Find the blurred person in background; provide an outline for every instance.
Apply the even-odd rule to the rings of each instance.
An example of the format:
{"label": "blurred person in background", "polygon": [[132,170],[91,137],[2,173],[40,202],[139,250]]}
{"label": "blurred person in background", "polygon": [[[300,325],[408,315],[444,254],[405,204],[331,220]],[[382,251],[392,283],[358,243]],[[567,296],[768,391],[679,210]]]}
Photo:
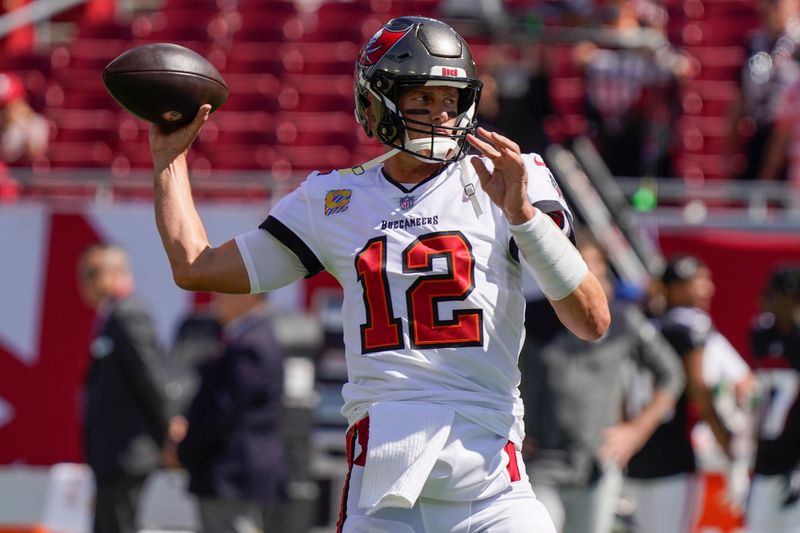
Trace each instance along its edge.
{"label": "blurred person in background", "polygon": [[26,92],[21,78],[17,74],[6,72],[0,72],[0,161],[9,164],[30,163],[44,154],[48,146],[49,126],[45,118],[34,111],[26,101]]}
{"label": "blurred person in background", "polygon": [[[606,335],[596,342],[584,342],[562,327],[556,336],[541,346],[533,334],[527,340],[520,359],[522,374],[521,390],[526,407],[526,436],[523,455],[531,475],[534,492],[548,509],[559,531],[566,533],[611,533],[622,487],[622,472],[633,454],[642,446],[673,408],[685,385],[684,371],[679,358],[672,347],[634,304],[614,299],[614,288],[606,256],[598,244],[585,234],[578,234],[577,246],[592,272],[598,277],[610,301],[612,323]],[[623,420],[623,395],[626,388],[626,376],[636,367],[649,374],[655,389],[646,404],[632,417]]]}
{"label": "blurred person in background", "polygon": [[[746,464],[745,449],[737,445],[748,437],[738,433],[733,435],[725,423],[714,401],[713,388],[709,384],[710,378],[731,374],[741,386],[743,398],[749,386],[749,369],[732,368],[726,363],[719,364],[718,359],[728,359],[724,348],[730,345],[714,327],[708,311],[715,290],[709,269],[698,257],[683,255],[670,258],[661,277],[665,306],[664,314],[657,319],[661,332],[681,357],[687,380],[686,392],[680,397],[672,415],[658,427],[651,438],[628,464],[625,493],[635,504],[633,519],[634,531],[650,533],[670,533],[691,531],[697,517],[703,493],[700,481],[696,474],[697,466],[691,435],[698,418],[706,423],[728,460],[731,471],[741,472],[741,465]],[[636,411],[638,398],[648,398],[650,386],[646,381],[635,379],[631,386],[627,410]],[[739,498],[744,490],[738,486]]]}
{"label": "blurred person in background", "polygon": [[121,247],[105,244],[95,244],[82,253],[78,265],[79,286],[84,301],[96,311],[93,339],[90,346],[91,362],[86,384],[86,400],[84,418],[86,460],[95,475],[96,487],[94,533],[134,533],[135,525],[140,493],[148,475],[161,465],[161,449],[169,426],[164,388],[165,368],[164,353],[158,344],[152,320],[144,306],[133,297],[134,281],[127,253]]}
{"label": "blurred person in background", "polygon": [[12,201],[19,197],[19,183],[13,179],[7,167],[16,164],[29,164],[44,154],[47,148],[49,136],[49,127],[47,121],[30,107],[26,100],[26,93],[22,80],[18,75],[8,72],[0,72],[0,201]]}
{"label": "blurred person in background", "polygon": [[757,429],[757,447],[753,478],[746,516],[746,524],[751,532],[787,533],[800,531],[800,265],[782,265],[772,273],[763,294],[763,312],[755,320],[751,333],[753,364],[763,391]]}
{"label": "blurred person in background", "polygon": [[176,331],[173,343],[168,352],[167,361],[169,379],[167,389],[173,416],[182,416],[199,388],[200,378],[199,369],[202,364],[218,352],[222,334],[222,326],[214,306],[210,304],[202,304],[195,308],[182,319]]}
{"label": "blurred person in background", "polygon": [[223,326],[222,339],[216,354],[201,363],[199,387],[186,412],[187,433],[178,445],[178,458],[189,474],[189,491],[198,497],[202,525],[206,533],[240,533],[262,531],[280,531],[270,519],[276,504],[285,498],[286,476],[283,444],[279,429],[283,384],[284,351],[276,339],[264,294],[233,295],[216,293],[214,300],[216,315]]}
{"label": "blurred person in background", "polygon": [[[800,21],[798,17],[800,2],[796,0],[757,0],[761,23],[758,28],[746,36],[744,43],[746,57],[741,70],[739,80],[739,92],[729,111],[727,131],[723,146],[722,159],[727,177],[750,180],[757,179],[783,179],[786,173],[785,159],[768,161],[768,147],[776,119],[781,119],[784,113],[779,106],[783,91],[800,76],[800,65],[797,60],[798,45],[800,41]],[[744,169],[735,169],[733,156],[742,144],[745,158]]]}
{"label": "blurred person in background", "polygon": [[542,153],[552,140],[547,130],[556,121],[554,117],[555,113],[550,95],[550,67],[547,47],[541,43],[531,43],[521,48],[495,44],[488,53],[486,63],[479,76],[483,84],[478,110],[479,125],[512,138],[519,144],[523,152],[533,152]]}
{"label": "blurred person in background", "polygon": [[785,178],[789,184],[789,194],[785,196],[786,204],[792,216],[800,216],[800,76],[783,92],[779,103],[774,110],[774,122],[765,151],[764,160],[759,172],[758,179],[766,181],[779,180]]}
{"label": "blurred person in background", "polygon": [[637,9],[641,6],[655,7],[647,2],[633,2],[629,0],[612,0],[597,8],[603,24],[602,43],[584,41],[575,45],[573,52],[573,62],[582,71],[585,81],[584,109],[589,128],[589,133],[612,174],[626,177],[651,176],[672,177],[671,157],[673,141],[673,125],[678,113],[677,82],[691,75],[690,63],[684,55],[671,47],[661,27],[647,25],[648,20],[663,22],[656,16],[647,17]]}

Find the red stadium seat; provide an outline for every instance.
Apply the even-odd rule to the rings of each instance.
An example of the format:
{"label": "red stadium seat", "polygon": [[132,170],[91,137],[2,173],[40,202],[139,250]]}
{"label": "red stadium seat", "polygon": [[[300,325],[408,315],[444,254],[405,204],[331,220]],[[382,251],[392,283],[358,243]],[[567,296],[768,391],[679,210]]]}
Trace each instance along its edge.
{"label": "red stadium seat", "polygon": [[259,93],[261,92],[251,93],[232,91],[223,107],[227,111],[263,111],[271,113],[276,112],[281,107],[278,95]]}
{"label": "red stadium seat", "polygon": [[221,9],[226,8],[234,7],[236,2],[228,0],[168,0],[161,9],[165,12],[180,12],[193,11],[199,13],[211,15],[218,13]]}
{"label": "red stadium seat", "polygon": [[297,74],[286,74],[283,78],[284,82],[288,85],[297,89],[298,93],[302,95],[310,94],[325,95],[340,95],[353,94],[353,74],[335,75]]}
{"label": "red stadium seat", "polygon": [[292,52],[299,55],[299,67],[292,72],[316,75],[346,75],[353,76],[355,61],[361,46],[352,42],[342,41],[334,43],[323,43],[303,42],[294,44],[288,53]]}
{"label": "red stadium seat", "polygon": [[119,110],[120,108],[111,95],[106,92],[94,91],[88,91],[83,93],[77,92],[66,92],[62,107],[64,109],[95,110],[107,109],[113,111]]}
{"label": "red stadium seat", "polygon": [[241,27],[233,34],[234,41],[274,42],[279,43],[295,41],[302,37],[305,30],[303,22],[293,13],[275,13],[268,11],[254,11],[249,13],[241,12]]}
{"label": "red stadium seat", "polygon": [[95,109],[70,109],[48,108],[45,115],[58,127],[62,127],[70,129],[77,129],[90,126],[105,129],[108,131],[115,131],[119,123],[119,113],[117,110]]}
{"label": "red stadium seat", "polygon": [[292,170],[301,173],[307,173],[316,170],[324,172],[350,166],[357,162],[353,161],[352,152],[348,147],[340,145],[304,146],[285,145],[277,148],[276,153],[288,161]]}
{"label": "red stadium seat", "polygon": [[296,108],[297,111],[308,112],[335,112],[333,111],[347,112],[351,117],[355,106],[353,94],[347,95],[337,94],[300,94]]}
{"label": "red stadium seat", "polygon": [[358,1],[344,2],[337,0],[324,0],[317,9],[316,14],[321,21],[326,21],[328,17],[333,17],[337,20],[340,15],[347,15],[353,19],[369,17],[373,12],[371,3],[367,1]]}
{"label": "red stadium seat", "polygon": [[[281,145],[310,146],[340,145],[350,148],[354,148],[358,142],[357,131],[357,124],[351,114],[345,119],[343,114],[283,113],[276,117],[275,129],[277,142]],[[332,116],[333,120],[323,120],[320,115]]]}
{"label": "red stadium seat", "polygon": [[354,129],[357,125],[352,113],[344,112],[288,112],[280,114],[276,118],[276,123],[289,122],[293,123],[299,131],[324,130],[346,131]]}
{"label": "red stadium seat", "polygon": [[63,126],[54,126],[54,137],[52,142],[57,143],[75,143],[98,142],[104,142],[113,148],[117,145],[118,139],[116,132],[107,128],[100,127],[96,127],[88,123],[85,127],[74,128],[70,128]]}
{"label": "red stadium seat", "polygon": [[92,142],[55,142],[50,144],[46,156],[51,168],[101,167],[109,166],[112,160],[113,152],[112,148],[108,143],[91,141]]}
{"label": "red stadium seat", "polygon": [[669,36],[671,41],[685,45],[727,46],[741,44],[747,32],[757,26],[758,20],[748,16],[744,17],[726,16],[724,20],[691,21],[679,28],[680,34]]}
{"label": "red stadium seat", "polygon": [[274,119],[271,114],[263,111],[231,111],[224,108],[211,115],[209,121],[217,125],[221,139],[227,132],[240,132],[246,134],[255,131],[266,131],[274,129]]}
{"label": "red stadium seat", "polygon": [[373,35],[375,31],[381,27],[379,22],[372,23],[372,19],[359,20],[355,20],[346,13],[339,16],[329,15],[327,20],[323,22],[321,19],[315,24],[307,24],[302,39],[305,42],[339,42],[343,41],[361,45],[366,39]]}
{"label": "red stadium seat", "polygon": [[252,42],[246,42],[235,40],[232,45],[227,55],[226,70],[233,73],[272,74],[279,77],[285,69],[285,62],[284,51],[287,47],[280,43]]}
{"label": "red stadium seat", "polygon": [[255,147],[251,144],[246,144],[242,145],[227,145],[222,148],[213,151],[206,154],[210,162],[211,166],[214,170],[257,170],[270,169],[278,159],[275,151],[272,147],[266,146]]}
{"label": "red stadium seat", "polygon": [[419,16],[436,17],[439,13],[439,8],[440,0],[393,0],[390,11],[392,17],[407,15],[412,16]]}
{"label": "red stadium seat", "polygon": [[138,169],[152,169],[153,165],[149,144],[148,142],[126,142],[120,144],[118,148],[117,153],[124,156],[129,162],[131,168]]}
{"label": "red stadium seat", "polygon": [[130,40],[123,39],[87,38],[81,38],[76,40],[67,47],[60,53],[66,56],[58,58],[58,61],[66,62],[65,67],[81,69],[92,69],[101,71],[106,65],[123,52],[135,46]]}
{"label": "red stadium seat", "polygon": [[297,10],[294,0],[239,0],[238,4],[238,8],[243,15],[249,15],[254,12],[268,12],[275,15],[286,14],[296,14]]}
{"label": "red stadium seat", "polygon": [[244,145],[257,146],[274,146],[276,143],[276,132],[272,129],[249,129],[247,130],[220,130],[218,139],[212,150],[225,150],[231,146],[240,146]]}
{"label": "red stadium seat", "polygon": [[72,43],[77,43],[84,39],[115,40],[125,40],[130,41],[133,37],[132,27],[130,23],[122,23],[113,21],[104,23],[84,24],[80,25],[78,32],[78,38]]}

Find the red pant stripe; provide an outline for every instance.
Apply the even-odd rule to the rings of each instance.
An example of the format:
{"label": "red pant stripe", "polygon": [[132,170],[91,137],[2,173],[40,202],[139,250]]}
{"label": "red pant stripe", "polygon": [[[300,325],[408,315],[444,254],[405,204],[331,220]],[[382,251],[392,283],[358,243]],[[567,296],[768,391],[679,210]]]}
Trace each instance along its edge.
{"label": "red pant stripe", "polygon": [[351,474],[352,472],[355,447],[356,431],[356,425],[355,425],[349,429],[346,435],[346,453],[348,466],[342,490],[339,514],[336,526],[336,533],[341,533],[344,522],[346,518],[346,510],[348,495]]}
{"label": "red pant stripe", "polygon": [[507,468],[509,474],[512,482],[519,481],[521,477],[517,460],[516,450],[513,442],[509,441],[504,448],[509,457],[509,462]]}

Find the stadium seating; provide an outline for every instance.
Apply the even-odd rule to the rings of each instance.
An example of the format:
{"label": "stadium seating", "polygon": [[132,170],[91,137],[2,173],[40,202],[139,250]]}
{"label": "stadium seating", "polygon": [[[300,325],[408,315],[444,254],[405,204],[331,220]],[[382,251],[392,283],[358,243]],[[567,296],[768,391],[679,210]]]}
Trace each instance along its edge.
{"label": "stadium seating", "polygon": [[[23,75],[33,108],[45,112],[52,125],[52,156],[45,167],[78,165],[101,166],[116,160],[118,169],[148,167],[147,125],[119,110],[101,83],[99,71],[120,52],[146,42],[176,41],[211,59],[228,82],[231,97],[213,117],[196,146],[208,169],[270,169],[277,163],[281,171],[354,163],[381,150],[363,137],[353,120],[352,61],[362,44],[389,17],[405,14],[437,16],[440,0],[321,0],[315,4],[283,0],[165,0],[162,4],[118,20],[88,15],[80,8],[57,17],[75,22],[75,37],[44,53],[0,54],[0,70],[11,70]],[[736,92],[735,80],[744,57],[740,43],[743,34],[758,22],[754,2],[749,0],[671,0],[665,3],[669,15],[667,32],[673,44],[683,50],[692,61],[695,77],[682,83],[679,92],[681,118],[676,128],[678,170],[703,179],[717,179],[722,164],[717,160],[724,133],[724,120]],[[583,81],[572,60],[572,43],[548,43],[545,56],[551,76],[549,92],[556,112],[543,125],[555,140],[565,141],[585,132],[586,122],[582,114]],[[506,8],[522,18],[536,12],[545,25],[556,21],[557,3],[537,0],[505,0]],[[484,65],[497,55],[492,36],[475,34],[468,37],[478,63]],[[82,154],[69,154],[77,146]]]}

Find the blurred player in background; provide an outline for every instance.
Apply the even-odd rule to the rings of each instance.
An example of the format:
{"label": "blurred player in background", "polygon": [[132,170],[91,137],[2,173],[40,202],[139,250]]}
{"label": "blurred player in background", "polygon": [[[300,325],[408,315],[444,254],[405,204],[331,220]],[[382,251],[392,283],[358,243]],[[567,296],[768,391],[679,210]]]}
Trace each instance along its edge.
{"label": "blurred player in background", "polygon": [[787,265],[774,270],[763,295],[764,312],[756,318],[751,337],[754,365],[763,390],[763,400],[757,431],[757,450],[746,522],[750,532],[786,533],[800,531],[800,265]]}
{"label": "blurred player in background", "polygon": [[[595,342],[584,342],[562,327],[553,339],[538,347],[534,338],[527,340],[521,356],[522,381],[520,386],[525,403],[526,445],[523,450],[535,494],[547,507],[559,531],[566,533],[611,533],[622,487],[622,472],[633,454],[642,446],[673,408],[685,385],[684,371],[679,358],[670,345],[637,307],[614,298],[614,286],[606,256],[598,244],[584,234],[578,234],[577,246],[592,272],[598,277],[611,303],[612,323],[605,337]],[[629,373],[639,369],[649,377],[654,386],[653,395],[629,418],[623,419],[623,399]]]}
{"label": "blurred player in background", "polygon": [[[625,491],[635,503],[633,519],[636,531],[651,533],[670,533],[690,531],[698,517],[703,491],[696,474],[697,464],[691,436],[698,417],[707,424],[722,451],[737,468],[747,461],[739,444],[747,435],[733,434],[718,411],[709,382],[731,374],[743,390],[747,388],[749,368],[737,369],[717,359],[728,359],[724,351],[729,344],[714,327],[708,312],[715,289],[709,268],[697,257],[683,255],[671,258],[661,276],[667,309],[658,320],[662,333],[682,358],[687,380],[686,392],[679,400],[673,414],[655,432],[651,438],[629,463]],[[646,395],[647,384],[639,384],[638,388]]]}
{"label": "blurred player in background", "polygon": [[[177,282],[182,288],[240,293],[268,291],[327,269],[344,287],[344,334],[349,380],[343,389],[349,469],[340,512],[338,531],[457,532],[462,531],[553,532],[552,520],[533,494],[520,457],[523,429],[517,360],[523,339],[522,267],[528,267],[566,326],[582,339],[593,340],[605,334],[610,318],[602,288],[568,238],[571,216],[552,177],[539,155],[523,154],[512,140],[484,129],[473,130],[481,86],[469,48],[461,37],[440,20],[403,16],[386,23],[363,48],[356,62],[356,115],[365,132],[387,146],[384,155],[351,169],[311,174],[302,185],[277,203],[261,227],[213,248],[192,201],[186,159],[188,149],[211,110],[203,105],[192,124],[170,134],[151,128],[157,224]],[[469,144],[482,155],[464,159]]]}
{"label": "blurred player in background", "polygon": [[94,533],[134,533],[140,494],[148,475],[161,465],[161,449],[167,433],[168,421],[164,379],[165,375],[164,354],[157,342],[152,320],[147,310],[133,297],[134,283],[127,253],[118,246],[96,243],[81,255],[78,266],[79,287],[85,302],[97,311],[93,338],[90,348],[91,364],[86,384],[86,402],[84,418],[85,455],[95,477],[96,486]]}

